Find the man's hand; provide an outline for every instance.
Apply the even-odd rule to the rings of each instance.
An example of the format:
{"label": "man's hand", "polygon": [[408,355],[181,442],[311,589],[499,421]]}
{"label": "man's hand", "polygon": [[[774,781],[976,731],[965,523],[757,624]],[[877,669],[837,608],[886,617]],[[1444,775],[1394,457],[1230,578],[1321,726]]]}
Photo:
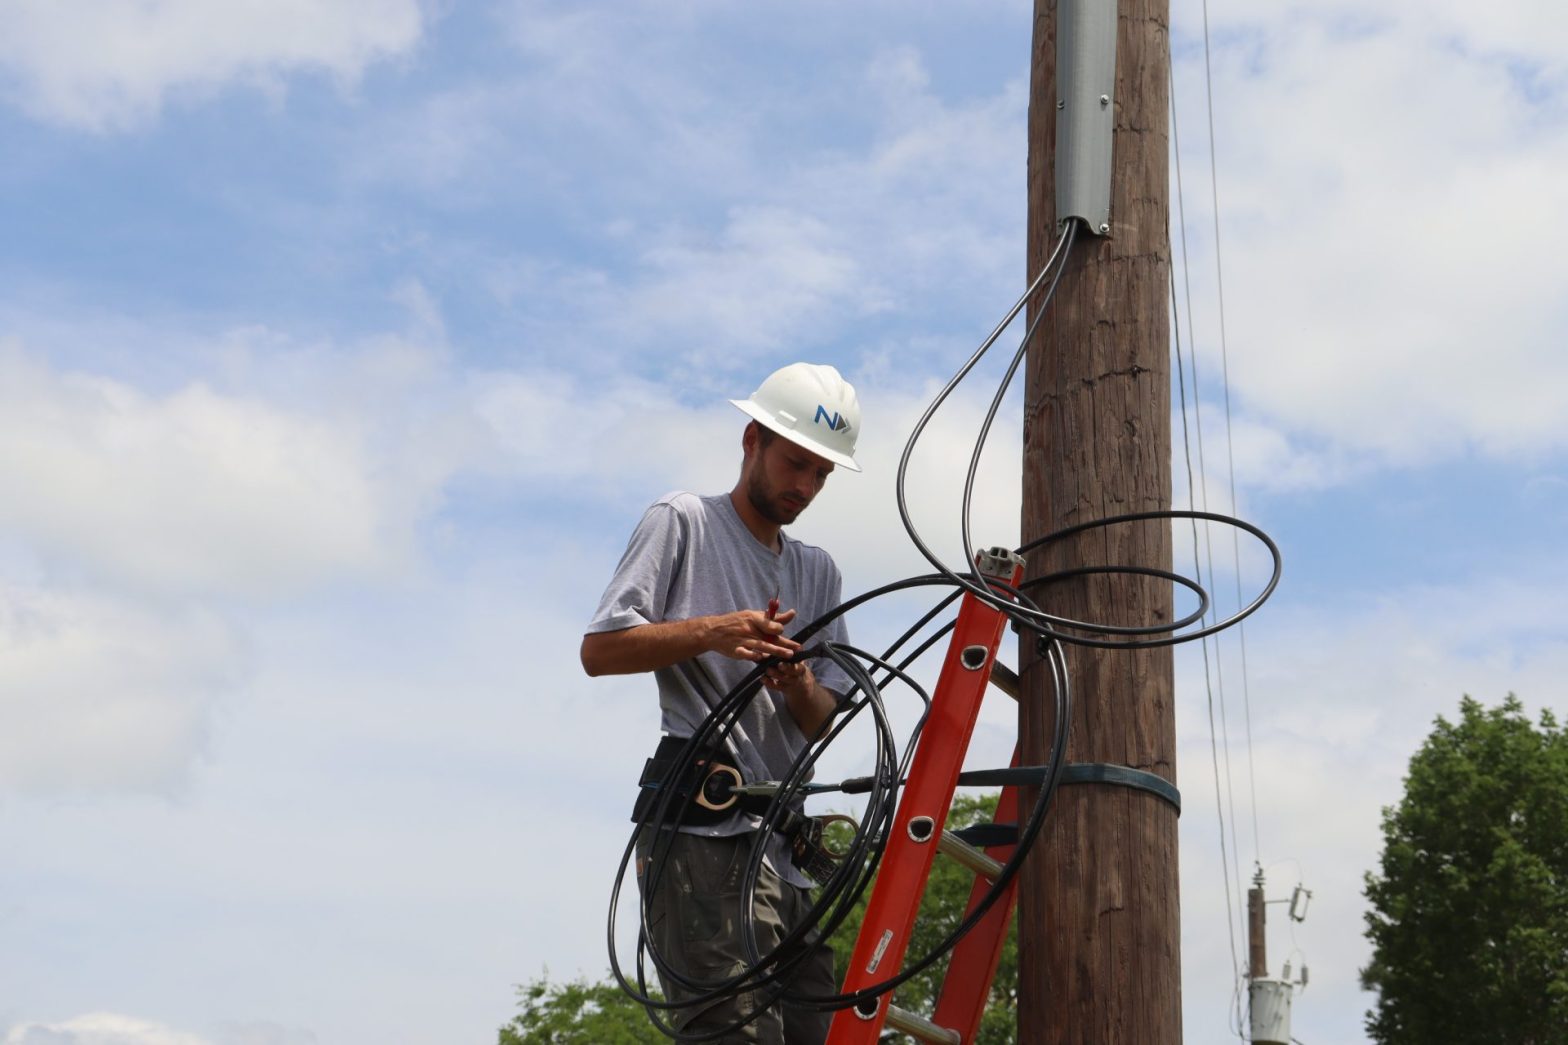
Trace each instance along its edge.
{"label": "man's hand", "polygon": [[787,709],[804,735],[813,741],[822,732],[838,710],[838,701],[836,696],[817,682],[809,666],[804,663],[792,664],[782,662],[767,673],[766,684],[783,695]]}
{"label": "man's hand", "polygon": [[783,635],[784,627],[797,617],[793,608],[771,618],[764,610],[743,610],[725,614],[641,625],[617,631],[585,635],[581,650],[582,664],[589,675],[622,674],[656,670],[709,651],[754,664],[780,657],[765,670],[764,684],[783,695],[791,715],[807,738],[815,737],[837,710],[836,697],[817,683],[808,663],[792,660],[802,644]]}
{"label": "man's hand", "polygon": [[784,626],[796,618],[794,609],[770,618],[764,610],[743,610],[725,614],[645,624],[611,632],[584,635],[580,655],[585,671],[591,676],[653,671],[710,651],[747,662],[760,662],[772,657],[791,658],[801,645],[783,635]]}
{"label": "man's hand", "polygon": [[[768,688],[784,696],[786,706],[806,738],[814,739],[832,718],[837,709],[837,699],[834,694],[818,684],[808,662],[790,659],[775,661],[765,669],[763,682]],[[789,611],[789,616],[793,617],[795,611]]]}
{"label": "man's hand", "polygon": [[788,698],[802,699],[813,691],[815,687],[814,675],[806,662],[796,662],[792,660],[780,660],[767,667],[764,676],[764,683],[769,688],[780,692]]}
{"label": "man's hand", "polygon": [[783,635],[784,626],[794,619],[797,611],[789,610],[770,619],[766,612],[754,610],[744,610],[711,618],[713,635],[709,649],[735,659],[759,662],[771,657],[790,658],[801,648],[799,643]]}

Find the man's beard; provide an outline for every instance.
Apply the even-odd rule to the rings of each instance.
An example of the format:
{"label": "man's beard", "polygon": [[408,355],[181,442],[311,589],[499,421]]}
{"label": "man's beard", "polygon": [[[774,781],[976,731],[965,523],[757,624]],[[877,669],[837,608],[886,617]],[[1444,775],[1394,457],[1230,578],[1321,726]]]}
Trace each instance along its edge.
{"label": "man's beard", "polygon": [[761,516],[770,522],[780,526],[792,524],[806,505],[793,508],[780,497],[771,495],[764,482],[763,476],[759,473],[752,476],[747,486],[747,494],[748,500]]}

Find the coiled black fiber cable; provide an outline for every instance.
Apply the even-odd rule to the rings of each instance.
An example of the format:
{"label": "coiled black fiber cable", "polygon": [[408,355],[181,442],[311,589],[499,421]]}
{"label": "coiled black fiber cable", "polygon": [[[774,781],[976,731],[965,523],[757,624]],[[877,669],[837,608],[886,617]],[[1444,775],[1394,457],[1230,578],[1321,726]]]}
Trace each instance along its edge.
{"label": "coiled black fiber cable", "polygon": [[[1184,517],[1235,526],[1263,542],[1273,560],[1269,580],[1251,601],[1229,617],[1193,631],[1182,631],[1206,618],[1210,596],[1199,582],[1167,569],[1119,564],[1089,564],[1030,578],[1016,588],[978,574],[970,533],[971,506],[980,457],[1003,399],[1052,300],[1078,234],[1078,221],[1069,220],[1040,274],[992,332],[935,397],[915,425],[901,455],[895,486],[898,511],[907,536],[938,572],[894,581],[842,603],[792,636],[805,648],[796,656],[828,658],[843,669],[853,684],[831,726],[805,745],[780,782],[754,829],[741,885],[743,966],[728,976],[704,981],[662,956],[646,930],[648,899],[667,867],[670,845],[698,790],[682,785],[699,750],[722,750],[750,702],[758,697],[769,661],[758,665],[728,693],[719,695],[709,679],[710,712],[656,785],[656,798],[635,825],[614,879],[607,932],[612,973],[623,990],[645,1006],[654,1025],[672,1039],[694,1042],[722,1038],[781,1000],[821,1009],[857,1006],[870,1015],[884,995],[941,960],[1008,889],[1044,824],[1063,771],[1072,701],[1063,644],[1122,649],[1148,649],[1200,639],[1249,616],[1273,593],[1282,571],[1279,548],[1262,530],[1234,517],[1209,512],[1157,511],[1126,514],[1078,524],[1028,542],[1017,551],[1021,555],[1093,529]],[[1017,630],[1035,635],[1040,662],[1047,668],[1055,708],[1055,727],[1044,775],[1012,855],[975,908],[934,949],[909,959],[898,973],[856,992],[812,995],[790,988],[789,978],[817,942],[827,938],[847,918],[875,876],[896,811],[898,794],[930,709],[930,698],[907,670],[953,627],[950,621],[901,657],[900,650],[965,593],[1004,613]],[[758,946],[753,897],[772,840],[790,814],[799,811],[807,795],[832,790],[834,785],[807,784],[821,756],[862,713],[869,713],[875,741],[865,811],[835,871],[821,885],[805,917],[764,953]],[[907,469],[914,449],[935,414],[1042,286],[1045,290],[983,419],[966,474],[960,518],[966,569],[949,568],[924,542],[910,518],[906,496]],[[1097,573],[1147,576],[1183,587],[1195,594],[1199,608],[1179,619],[1151,624],[1122,624],[1074,620],[1044,611],[1030,594],[1041,587]],[[810,640],[832,621],[855,608],[892,593],[922,587],[948,588],[939,601],[879,657],[846,644]],[[635,985],[625,975],[616,947],[616,924],[626,872],[644,835],[653,839],[641,875]],[[925,705],[900,754],[884,702],[883,689],[896,682],[908,687]],[[698,1032],[671,1025],[664,1012],[689,1013],[686,1023],[742,992],[754,992],[757,1002],[723,1026]],[[681,995],[678,999],[653,996],[645,967],[650,960],[662,981]]]}

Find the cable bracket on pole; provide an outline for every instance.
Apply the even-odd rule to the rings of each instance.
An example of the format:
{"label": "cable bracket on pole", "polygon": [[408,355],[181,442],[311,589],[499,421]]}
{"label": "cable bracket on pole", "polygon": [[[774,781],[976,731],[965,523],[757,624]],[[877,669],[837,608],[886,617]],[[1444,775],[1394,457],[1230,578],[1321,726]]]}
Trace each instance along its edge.
{"label": "cable bracket on pole", "polygon": [[1060,0],[1057,12],[1056,193],[1055,212],[1058,225],[1079,217],[1093,234],[1110,234],[1110,212],[1117,22],[1117,0]]}

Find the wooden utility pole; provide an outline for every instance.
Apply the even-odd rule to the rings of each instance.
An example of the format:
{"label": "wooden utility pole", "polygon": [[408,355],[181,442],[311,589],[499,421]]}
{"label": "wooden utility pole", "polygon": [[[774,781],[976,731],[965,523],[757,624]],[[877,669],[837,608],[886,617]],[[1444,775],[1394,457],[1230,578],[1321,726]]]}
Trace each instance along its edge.
{"label": "wooden utility pole", "polygon": [[[1027,362],[1022,530],[1025,542],[1061,527],[1111,515],[1171,507],[1168,197],[1168,0],[1103,0],[1117,5],[1110,235],[1081,234],[1054,300],[1030,348]],[[1181,1041],[1177,819],[1173,806],[1147,791],[1096,782],[1061,787],[1049,821],[1024,868],[1020,889],[1019,1042],[1168,1045]],[[1074,701],[1067,752],[1069,762],[1132,766],[1175,781],[1173,662],[1169,648],[1138,652],[1067,648]],[[1054,201],[1058,0],[1036,0],[1029,122],[1028,278],[1035,278],[1059,233]],[[1091,576],[1035,590],[1048,612],[1082,620],[1144,625],[1171,620],[1171,584],[1140,576]],[[1087,563],[1171,567],[1171,523],[1163,520],[1103,530],[1030,554],[1031,577]],[[1044,763],[1055,724],[1048,673],[1025,636],[1020,654],[1024,682],[1020,734],[1028,763]]]}
{"label": "wooden utility pole", "polygon": [[[1248,1040],[1258,1045],[1288,1045],[1293,1040],[1290,1032],[1292,999],[1294,985],[1289,979],[1289,961],[1282,977],[1277,979],[1270,977],[1266,949],[1266,912],[1265,879],[1263,871],[1259,865],[1248,893],[1248,999],[1246,1020],[1248,1028]],[[1296,917],[1294,901],[1288,917]],[[1305,967],[1301,984],[1305,983]]]}

